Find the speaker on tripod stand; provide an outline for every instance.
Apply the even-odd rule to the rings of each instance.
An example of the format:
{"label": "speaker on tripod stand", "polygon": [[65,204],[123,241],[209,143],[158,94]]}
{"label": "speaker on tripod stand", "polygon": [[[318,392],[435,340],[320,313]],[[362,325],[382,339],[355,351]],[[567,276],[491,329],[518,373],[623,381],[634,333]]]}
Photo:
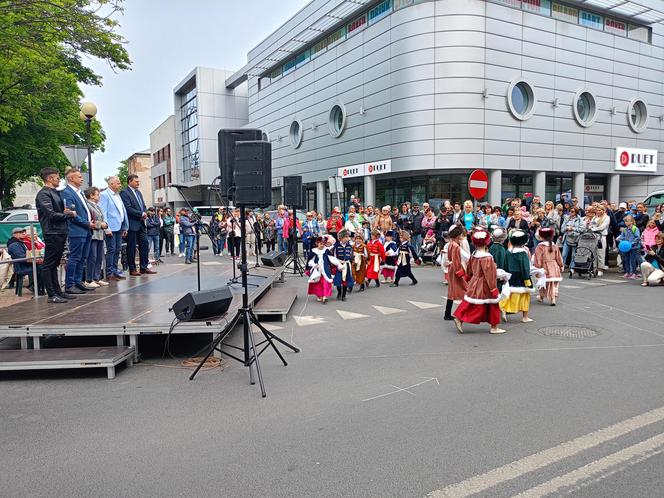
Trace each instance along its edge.
{"label": "speaker on tripod stand", "polygon": [[[292,209],[294,222],[293,233],[289,234],[290,248],[289,260],[286,266],[289,267],[292,265],[293,274],[298,274],[302,276],[304,272],[305,264],[298,255],[297,238],[297,209],[303,207],[304,201],[302,180],[302,176],[284,176],[284,204]],[[303,246],[304,244],[304,233],[303,235]]]}

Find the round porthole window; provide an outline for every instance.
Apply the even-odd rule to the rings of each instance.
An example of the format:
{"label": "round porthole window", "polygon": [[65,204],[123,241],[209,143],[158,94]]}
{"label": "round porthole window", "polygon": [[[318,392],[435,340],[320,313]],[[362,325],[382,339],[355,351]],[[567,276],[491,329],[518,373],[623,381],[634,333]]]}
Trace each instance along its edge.
{"label": "round porthole window", "polygon": [[573,109],[575,119],[578,123],[580,125],[584,127],[588,127],[592,125],[596,119],[597,113],[596,99],[592,93],[586,90],[581,90],[575,94]]}
{"label": "round porthole window", "polygon": [[533,114],[536,100],[533,86],[527,81],[520,79],[512,82],[508,88],[507,97],[509,110],[516,119],[523,120],[529,119]]}
{"label": "round porthole window", "polygon": [[295,148],[297,148],[301,145],[303,138],[303,128],[301,122],[298,120],[296,120],[291,123],[289,133],[291,145]]}
{"label": "round porthole window", "polygon": [[330,111],[329,116],[329,131],[331,136],[335,138],[339,137],[343,132],[345,128],[346,122],[346,114],[345,109],[342,104],[338,104],[333,105]]}
{"label": "round porthole window", "polygon": [[630,127],[634,132],[639,133],[643,132],[647,128],[648,114],[648,110],[645,102],[640,99],[632,99],[628,108],[628,123]]}

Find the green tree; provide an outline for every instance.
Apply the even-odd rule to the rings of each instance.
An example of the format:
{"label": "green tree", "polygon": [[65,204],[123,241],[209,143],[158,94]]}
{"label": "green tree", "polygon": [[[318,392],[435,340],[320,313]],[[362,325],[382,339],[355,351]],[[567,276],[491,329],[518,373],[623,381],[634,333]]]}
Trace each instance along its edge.
{"label": "green tree", "polygon": [[[129,160],[122,160],[119,165],[117,169],[116,174],[121,182],[123,189],[127,187],[128,167]],[[109,177],[106,177],[105,180],[107,181]]]}
{"label": "green tree", "polygon": [[[81,93],[79,83],[101,85],[101,77],[84,64],[84,56],[104,60],[115,70],[129,69],[131,63],[121,36],[114,31],[118,25],[114,17],[122,12],[122,0],[0,0],[0,199],[5,206],[11,201],[15,184],[36,175],[43,166],[48,165],[64,168],[68,163],[58,146],[66,144],[87,144],[85,124],[79,117]],[[104,134],[100,124],[96,121],[92,123],[91,144],[94,150],[103,149]]]}

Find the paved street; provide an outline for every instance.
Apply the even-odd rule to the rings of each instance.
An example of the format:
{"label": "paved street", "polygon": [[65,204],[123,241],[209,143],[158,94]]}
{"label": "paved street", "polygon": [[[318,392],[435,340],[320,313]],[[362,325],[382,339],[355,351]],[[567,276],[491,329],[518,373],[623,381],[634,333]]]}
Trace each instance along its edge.
{"label": "paved street", "polygon": [[103,371],[0,374],[2,459],[0,481],[3,496],[359,496],[437,497],[448,496],[504,496],[659,497],[664,486],[664,335],[663,288],[643,288],[610,272],[601,281],[564,280],[557,308],[532,303],[533,324],[508,323],[503,336],[488,335],[485,326],[466,326],[467,334],[457,334],[452,323],[441,321],[444,291],[438,269],[417,268],[418,286],[383,287],[352,295],[347,302],[318,303],[305,297],[305,279],[288,278],[287,285],[300,286],[300,294],[287,323],[268,322],[275,333],[303,348],[301,354],[284,353],[290,365],[285,369],[269,351],[261,357],[268,397],[261,400],[258,386],[248,386],[248,371],[234,362],[228,369],[203,372],[192,383],[176,361],[154,358],[119,372],[116,380],[107,381]]}

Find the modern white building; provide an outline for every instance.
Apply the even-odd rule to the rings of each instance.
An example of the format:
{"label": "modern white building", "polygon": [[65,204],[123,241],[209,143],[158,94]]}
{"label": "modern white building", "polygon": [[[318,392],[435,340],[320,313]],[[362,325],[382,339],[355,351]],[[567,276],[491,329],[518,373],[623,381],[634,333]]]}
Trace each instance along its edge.
{"label": "modern white building", "polygon": [[[248,53],[248,65],[233,74],[198,68],[175,89],[176,125],[178,173],[186,183],[209,182],[217,174],[216,135],[219,128],[245,124],[266,131],[273,146],[273,181],[276,186],[285,175],[302,175],[309,190],[309,206],[329,211],[328,177],[343,175],[347,194],[358,194],[365,203],[398,205],[402,201],[466,199],[468,173],[477,167],[489,170],[489,202],[496,204],[506,197],[533,193],[552,200],[566,193],[597,198],[643,197],[647,192],[664,186],[661,151],[664,135],[664,1],[653,0],[313,0]],[[208,115],[207,108],[226,113],[223,118]]]}
{"label": "modern white building", "polygon": [[153,198],[152,199],[153,205],[157,206],[174,205],[180,205],[181,198],[176,189],[167,186],[176,182],[176,172],[174,166],[175,152],[176,148],[175,125],[175,116],[171,115],[152,132],[150,134],[150,152],[152,156],[153,164],[151,172]]}

